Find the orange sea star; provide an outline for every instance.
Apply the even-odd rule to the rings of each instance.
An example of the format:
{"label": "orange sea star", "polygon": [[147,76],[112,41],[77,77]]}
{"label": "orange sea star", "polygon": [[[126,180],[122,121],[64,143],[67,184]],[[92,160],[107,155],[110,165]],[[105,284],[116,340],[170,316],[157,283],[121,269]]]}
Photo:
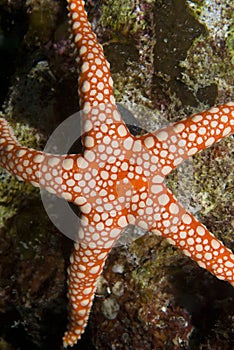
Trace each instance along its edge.
{"label": "orange sea star", "polygon": [[54,155],[21,146],[17,141],[8,123],[4,118],[0,118],[0,165],[22,180],[30,182],[35,186],[43,188],[79,206],[82,214],[80,227],[69,269],[69,283],[70,323],[64,338],[64,346],[72,346],[78,341],[86,326],[96,287],[97,280],[101,273],[107,256],[124,228],[129,224],[134,224],[164,237],[203,267],[221,279],[228,281],[234,285],[234,255],[201,223],[181,206],[164,183],[165,176],[186,159],[234,132],[234,103],[230,102],[193,116],[152,133],[148,133],[142,136],[133,136],[121,118],[115,103],[109,66],[104,56],[103,50],[89,24],[83,2],[79,0],[67,0],[74,45],[79,57],[79,93],[83,116],[83,142],[84,150],[83,154]]}

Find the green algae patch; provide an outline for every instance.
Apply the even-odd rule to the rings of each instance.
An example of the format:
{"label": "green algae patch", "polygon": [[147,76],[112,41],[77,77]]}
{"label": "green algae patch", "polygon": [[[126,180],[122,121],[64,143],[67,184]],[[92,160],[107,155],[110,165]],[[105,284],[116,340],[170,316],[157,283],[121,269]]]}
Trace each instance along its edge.
{"label": "green algae patch", "polygon": [[[137,257],[137,259],[140,263],[138,269],[133,270],[132,277],[138,285],[139,284],[142,288],[152,288],[151,284],[155,284],[155,288],[157,289],[157,283],[162,277],[165,272],[162,267],[166,267],[171,260],[173,253],[176,249],[172,246],[167,244],[166,241],[156,237],[155,235],[147,235],[134,241],[130,247],[130,251],[131,255]],[[157,251],[157,254],[150,255],[151,249]]]}
{"label": "green algae patch", "polygon": [[233,145],[234,143],[232,135],[193,157],[180,166],[167,177],[167,185],[171,190],[181,204],[211,230],[216,236],[227,244],[232,249],[233,235],[233,188],[234,177],[233,168]]}
{"label": "green algae patch", "polygon": [[4,170],[0,169],[0,176],[1,180],[0,185],[0,228],[5,226],[7,220],[17,214],[19,208],[27,202],[28,198],[37,197],[39,193],[38,189],[33,188],[32,185],[21,182],[14,177],[9,174]]}
{"label": "green algae patch", "polygon": [[230,54],[231,58],[231,63],[234,67],[234,14],[233,15],[233,19],[232,17],[233,23],[231,26],[230,26],[227,39],[227,44],[228,50]]}
{"label": "green algae patch", "polygon": [[113,31],[118,37],[121,33],[122,36],[127,36],[128,34],[136,32],[138,28],[139,29],[137,21],[137,14],[134,10],[133,1],[129,0],[108,0],[103,4],[102,8],[102,12],[100,22],[103,27],[108,27],[111,31],[113,36]]}
{"label": "green algae patch", "polygon": [[[188,53],[187,58],[180,64],[183,69],[183,82],[191,89],[196,92],[197,97],[200,101],[211,105],[214,104],[217,98],[223,99],[225,93],[228,97],[233,95],[233,66],[230,59],[225,59],[224,61],[222,52],[217,52],[212,46],[208,39],[202,36],[195,40]],[[213,94],[211,87],[214,86],[214,93]]]}
{"label": "green algae patch", "polygon": [[229,0],[221,3],[218,0],[198,2],[190,1],[188,3],[198,21],[206,27],[206,35],[202,35],[196,39],[191,47],[188,51],[187,58],[179,65],[184,69],[182,81],[192,90],[196,92],[198,100],[207,104],[212,105],[220,101],[231,99],[234,93],[233,86],[234,52],[234,40],[233,25],[234,17],[233,12],[234,8],[233,1]]}

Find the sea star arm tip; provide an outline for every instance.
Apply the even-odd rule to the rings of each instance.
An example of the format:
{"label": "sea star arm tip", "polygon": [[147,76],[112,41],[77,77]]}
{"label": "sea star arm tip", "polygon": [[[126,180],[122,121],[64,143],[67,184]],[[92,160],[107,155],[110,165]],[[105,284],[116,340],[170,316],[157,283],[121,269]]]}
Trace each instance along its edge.
{"label": "sea star arm tip", "polygon": [[151,199],[152,204],[148,207],[146,206],[142,211],[140,216],[135,215],[135,224],[152,232],[152,233],[166,238],[169,243],[174,245],[181,250],[182,250],[185,255],[196,261],[199,266],[209,271],[221,280],[225,280],[233,285],[234,281],[234,255],[231,250],[224,246],[224,244],[219,240],[200,222],[191,214],[182,207],[180,203],[178,203],[174,196],[166,187],[155,199],[152,194],[147,198]]}
{"label": "sea star arm tip", "polygon": [[98,43],[96,35],[92,30],[91,26],[87,18],[87,14],[84,8],[84,2],[80,1],[69,1],[68,2],[69,15],[71,22],[71,31],[75,47],[79,53],[79,92],[81,107],[83,108],[86,102],[91,106],[95,106],[98,103],[103,103],[107,104],[110,103],[114,105],[115,101],[113,93],[113,82],[111,77],[109,64],[105,58],[102,46]]}
{"label": "sea star arm tip", "polygon": [[156,132],[147,134],[142,137],[144,144],[149,150],[160,149],[164,148],[164,152],[167,152],[168,156],[166,164],[167,170],[164,174],[168,174],[170,172],[189,157],[194,155],[218,142],[225,137],[233,133],[234,133],[234,102],[227,102],[229,103],[210,108],[209,110],[193,115],[188,118],[175,123],[157,131]]}
{"label": "sea star arm tip", "polygon": [[117,226],[113,227],[108,226],[108,217],[110,217],[110,213],[106,213],[106,220],[103,222],[101,221],[95,225],[88,223],[95,221],[91,218],[98,214],[94,210],[91,214],[81,217],[81,226],[79,230],[78,240],[75,244],[75,248],[70,259],[71,264],[68,270],[68,279],[69,291],[68,293],[70,312],[68,331],[64,334],[63,342],[65,347],[74,345],[81,336],[87,323],[97,284],[97,280],[101,273],[106,259],[113,245],[118,238],[121,232],[121,227]]}
{"label": "sea star arm tip", "polygon": [[18,142],[10,125],[4,118],[0,118],[0,165],[10,173],[16,176],[18,180],[28,182],[30,182],[33,186],[42,188],[51,193],[77,204],[81,203],[80,191],[79,191],[77,186],[71,194],[65,189],[75,181],[68,178],[70,177],[75,177],[77,172],[79,174],[79,165],[86,161],[80,154],[72,155],[55,155],[23,146]]}

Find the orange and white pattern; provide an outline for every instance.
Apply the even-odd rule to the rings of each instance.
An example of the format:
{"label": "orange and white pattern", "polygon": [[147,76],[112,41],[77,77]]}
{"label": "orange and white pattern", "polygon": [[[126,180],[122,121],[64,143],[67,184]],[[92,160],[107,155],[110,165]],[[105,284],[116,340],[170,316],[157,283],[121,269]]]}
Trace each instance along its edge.
{"label": "orange and white pattern", "polygon": [[109,252],[125,227],[131,223],[164,237],[203,267],[221,279],[229,282],[234,286],[234,254],[176,201],[174,196],[166,187],[164,183],[165,176],[186,159],[234,132],[234,103],[230,102],[190,117],[158,131],[140,136],[132,136],[116,108],[113,92],[113,85],[110,73],[109,65],[104,56],[103,50],[91,28],[84,7],[84,2],[79,0],[69,0],[68,8],[73,40],[79,66],[79,93],[83,115],[83,140],[84,150],[83,154],[54,155],[23,147],[17,141],[9,125],[4,118],[0,118],[0,165],[16,176],[21,180],[29,182],[78,205],[82,213],[81,224],[68,272],[69,300],[70,309],[68,330],[64,337],[64,347],[72,346],[78,341],[86,326],[95,292],[97,280],[100,275]]}

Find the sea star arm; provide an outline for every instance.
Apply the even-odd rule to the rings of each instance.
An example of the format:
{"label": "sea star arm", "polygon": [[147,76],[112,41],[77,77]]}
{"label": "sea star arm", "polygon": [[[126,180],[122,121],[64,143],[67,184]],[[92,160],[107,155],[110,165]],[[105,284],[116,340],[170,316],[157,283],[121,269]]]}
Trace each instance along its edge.
{"label": "sea star arm", "polygon": [[[121,233],[121,227],[117,223],[120,217],[118,216],[114,218],[115,224],[110,227],[107,222],[111,218],[108,219],[108,214],[104,213],[102,214],[107,217],[105,222],[89,224],[88,223],[91,219],[89,215],[83,215],[81,219],[81,225],[78,236],[78,242],[74,244],[76,245],[70,260],[71,263],[68,269],[68,279],[69,289],[68,293],[69,303],[69,314],[70,318],[69,323],[68,330],[65,334],[63,339],[64,347],[72,346],[76,343],[83,333],[87,323],[95,292],[98,278],[102,272],[105,261],[114,243]],[[92,217],[99,215],[93,213]]]}
{"label": "sea star arm", "polygon": [[113,94],[113,82],[110,73],[109,64],[105,58],[102,46],[98,43],[96,35],[92,30],[91,25],[87,18],[87,14],[84,8],[84,2],[81,0],[68,0],[68,6],[71,29],[75,50],[78,50],[79,76],[79,95],[81,108],[85,109],[88,107],[97,105],[99,103],[110,103],[114,104],[115,100]]}
{"label": "sea star arm", "polygon": [[[20,181],[30,182],[33,186],[42,188],[47,190],[47,191],[72,202],[77,203],[77,202],[81,203],[80,192],[78,186],[70,186],[75,182],[77,174],[82,172],[78,165],[82,164],[85,160],[81,155],[55,155],[22,146],[19,143],[14,135],[13,131],[9,124],[4,118],[0,118],[0,165],[9,172],[17,177]],[[74,191],[70,191],[72,187]]]}
{"label": "sea star arm", "polygon": [[164,154],[164,163],[162,166],[164,169],[164,176],[170,172],[190,156],[194,155],[202,150],[211,146],[211,145],[234,132],[234,102],[230,102],[226,104],[214,107],[209,110],[192,116],[187,119],[183,120],[150,134],[146,134],[142,138],[145,145],[149,150],[160,149]]}
{"label": "sea star arm", "polygon": [[234,254],[201,223],[191,214],[182,207],[177,201],[173,194],[162,184],[160,184],[162,190],[157,195],[157,197],[151,194],[148,198],[148,203],[150,200],[151,207],[146,205],[140,216],[136,214],[136,224],[141,225],[143,218],[147,224],[147,228],[155,234],[165,237],[169,242],[182,250],[184,254],[196,261],[198,265],[206,269],[212,273],[218,278],[230,282],[234,287]]}
{"label": "sea star arm", "polygon": [[99,43],[95,34],[92,30],[91,25],[87,18],[87,14],[84,8],[84,2],[81,0],[68,0],[68,6],[74,49],[78,51],[79,81],[79,91],[80,105],[83,114],[82,119],[83,141],[86,149],[93,145],[94,141],[101,128],[106,129],[105,133],[110,133],[111,125],[118,124],[119,129],[125,129],[125,124],[121,118],[115,103],[113,91],[113,83],[110,72],[110,66],[104,55],[103,48]]}

